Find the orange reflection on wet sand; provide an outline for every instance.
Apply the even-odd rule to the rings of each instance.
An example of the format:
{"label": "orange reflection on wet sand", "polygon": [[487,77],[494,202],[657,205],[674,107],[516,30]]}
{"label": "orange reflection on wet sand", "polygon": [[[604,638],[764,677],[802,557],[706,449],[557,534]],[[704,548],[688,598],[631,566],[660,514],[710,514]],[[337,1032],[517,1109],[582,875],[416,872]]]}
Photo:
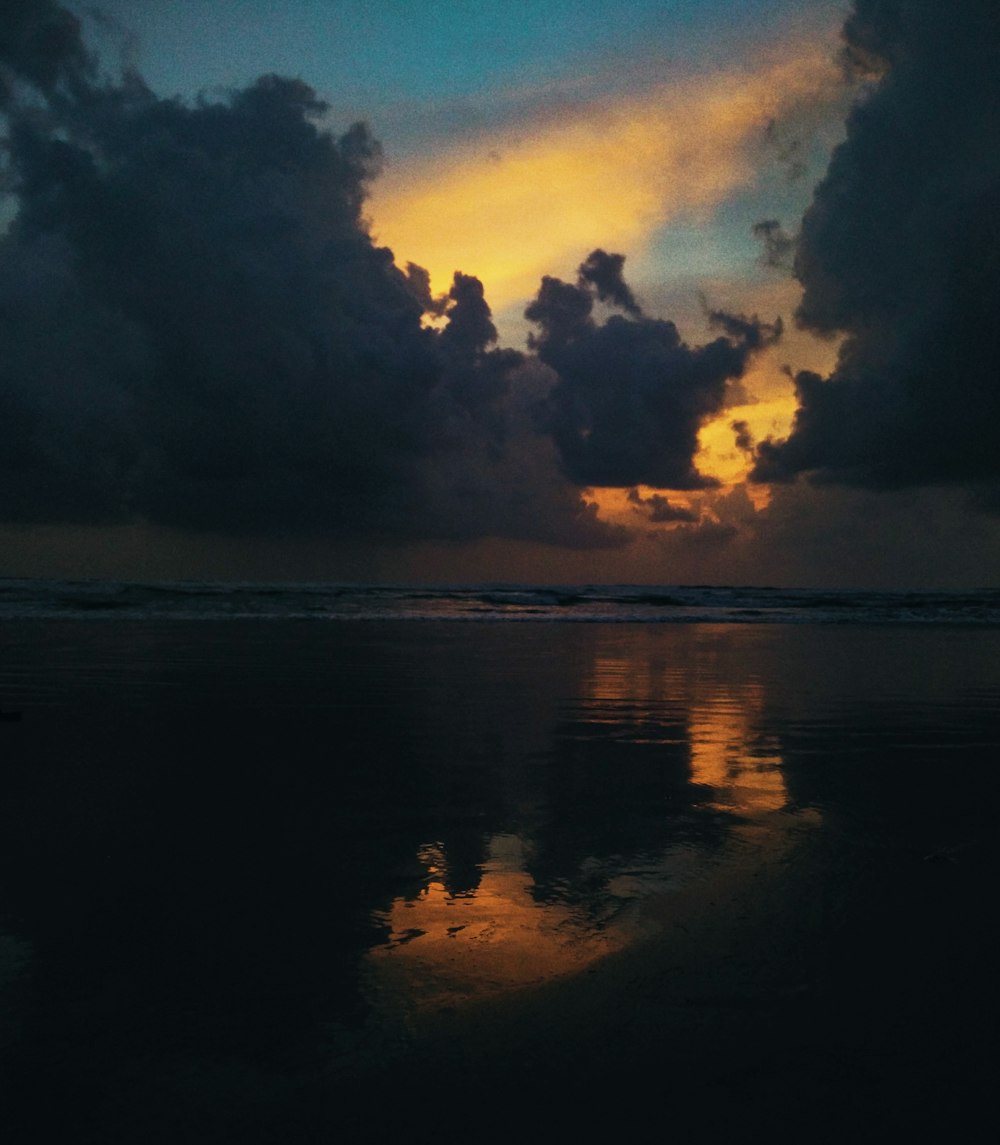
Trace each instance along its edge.
{"label": "orange reflection on wet sand", "polygon": [[518,836],[502,833],[491,838],[481,880],[475,892],[452,894],[446,889],[447,857],[435,843],[422,848],[418,856],[426,871],[426,885],[415,898],[397,898],[388,910],[375,916],[392,930],[387,944],[373,948],[367,957],[371,991],[378,996],[380,1010],[395,1005],[409,1017],[542,983],[564,975],[578,973],[597,960],[627,944],[629,937],[626,926],[596,926],[593,920],[565,905],[537,902],[531,895],[532,880],[525,870],[526,845]]}
{"label": "orange reflection on wet sand", "polygon": [[781,768],[782,758],[777,752],[777,745],[756,739],[753,728],[754,718],[764,700],[759,686],[750,686],[738,696],[716,695],[704,703],[693,705],[690,712],[691,782],[713,789],[712,806],[749,815],[781,810],[788,803],[788,795]]}
{"label": "orange reflection on wet sand", "polygon": [[[579,851],[576,870],[565,869],[566,893],[534,894],[532,840],[510,832],[491,835],[476,889],[455,891],[444,846],[432,842],[419,849],[420,889],[374,916],[390,933],[387,941],[366,954],[367,995],[381,1018],[412,1034],[440,1014],[573,975],[670,923],[678,893],[692,893],[711,867],[730,860],[738,870],[793,847],[796,828],[817,826],[817,815],[790,810],[779,745],[766,731],[766,690],[756,677],[723,676],[714,669],[720,633],[704,636],[693,626],[685,637],[662,642],[652,628],[645,633],[609,631],[582,665],[579,686],[563,713],[569,739],[604,744],[615,754],[641,745],[643,762],[656,766],[658,744],[663,750],[663,762],[689,790],[688,805],[695,814],[709,812],[727,839],[721,849],[672,835],[666,821],[659,841],[612,853]],[[590,795],[600,801],[599,786]]]}
{"label": "orange reflection on wet sand", "polygon": [[590,701],[588,719],[592,723],[614,723],[633,728],[630,738],[637,742],[677,742],[679,737],[687,740],[690,751],[690,782],[712,790],[708,805],[745,815],[781,810],[786,805],[788,797],[776,743],[760,736],[757,730],[765,698],[762,686],[753,680],[737,688],[699,685],[699,696],[690,695],[690,671],[677,667],[671,668],[646,658],[607,656],[595,657],[588,685]]}

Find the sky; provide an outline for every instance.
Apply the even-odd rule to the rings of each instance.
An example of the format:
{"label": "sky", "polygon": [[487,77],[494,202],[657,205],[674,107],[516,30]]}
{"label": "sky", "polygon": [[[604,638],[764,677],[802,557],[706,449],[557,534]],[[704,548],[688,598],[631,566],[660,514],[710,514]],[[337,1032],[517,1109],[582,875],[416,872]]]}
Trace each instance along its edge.
{"label": "sky", "polygon": [[1000,178],[1000,38],[989,0],[812,0],[662,0],[415,3],[408,0],[86,0],[2,0],[0,33],[0,575],[307,580],[754,583],[913,588],[995,585],[1000,551],[1000,395],[995,366]]}

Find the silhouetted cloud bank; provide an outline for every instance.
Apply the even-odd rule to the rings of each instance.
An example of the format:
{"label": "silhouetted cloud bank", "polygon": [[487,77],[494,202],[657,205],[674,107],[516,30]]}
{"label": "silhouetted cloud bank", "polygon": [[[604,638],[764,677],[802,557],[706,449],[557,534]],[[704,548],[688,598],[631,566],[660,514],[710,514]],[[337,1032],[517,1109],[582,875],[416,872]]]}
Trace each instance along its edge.
{"label": "silhouetted cloud bank", "polygon": [[[557,444],[566,474],[576,485],[629,487],[641,484],[679,490],[703,489],[719,484],[696,470],[697,433],[703,423],[726,407],[729,383],[741,378],[753,353],[776,341],[781,335],[780,318],[775,325],[714,311],[709,321],[725,333],[708,344],[692,347],[683,342],[673,322],[645,317],[622,277],[623,259],[596,249],[580,267],[576,285],[547,276],[524,315],[539,327],[528,343],[542,361],[559,375],[546,401],[542,422]],[[600,324],[593,317],[595,298],[625,310],[630,317],[613,314]]]}
{"label": "silhouetted cloud bank", "polygon": [[[577,286],[546,279],[535,303],[537,358],[499,347],[480,280],[458,271],[447,297],[432,298],[428,276],[419,266],[396,267],[391,251],[375,245],[362,214],[368,186],[380,169],[380,147],[362,123],[335,137],[319,125],[328,108],[304,82],[269,75],[221,100],[161,100],[134,71],[109,81],[85,48],[76,19],[55,4],[7,4],[0,33],[0,94],[7,130],[4,185],[17,210],[0,246],[0,462],[5,490],[1,517],[8,522],[112,523],[136,518],[178,528],[240,533],[326,532],[402,539],[506,536],[583,547],[621,544],[628,533],[600,521],[579,487],[645,482],[679,489],[710,485],[693,467],[698,425],[724,405],[727,379],[738,377],[754,347],[752,326],[733,326],[706,347],[685,347],[672,324],[645,318],[622,274],[624,257],[596,249],[582,264]],[[562,331],[554,297],[561,289],[580,314]],[[597,326],[589,313],[595,298],[625,312]]]}
{"label": "silhouetted cloud bank", "polygon": [[[996,377],[996,315],[1000,306],[1000,219],[1000,25],[995,4],[985,0],[941,4],[930,0],[857,0],[844,28],[846,67],[870,86],[848,118],[846,139],[838,148],[804,218],[795,249],[794,271],[805,289],[797,321],[819,334],[846,335],[835,372],[828,378],[801,371],[795,379],[800,409],[789,439],[760,444],[755,478],[781,482],[805,471],[816,479],[879,488],[961,483],[985,496],[996,495],[1000,458],[995,442],[1000,400]],[[769,221],[762,233],[769,257],[788,251],[783,232]]]}

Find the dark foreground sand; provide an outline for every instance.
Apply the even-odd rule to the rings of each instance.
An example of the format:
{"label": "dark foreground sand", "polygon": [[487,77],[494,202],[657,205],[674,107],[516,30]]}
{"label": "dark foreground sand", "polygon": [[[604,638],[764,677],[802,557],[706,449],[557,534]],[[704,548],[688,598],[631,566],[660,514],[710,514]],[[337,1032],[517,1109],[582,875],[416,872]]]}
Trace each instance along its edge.
{"label": "dark foreground sand", "polygon": [[[468,1126],[540,1140],[542,1132],[592,1139],[625,1130],[647,1141],[678,1135],[687,1140],[878,1141],[900,1132],[909,1140],[994,1140],[997,1120],[989,1105],[996,1065],[994,955],[988,932],[991,883],[966,869],[924,864],[917,855],[858,855],[862,869],[833,869],[814,855],[815,865],[750,874],[738,870],[665,907],[665,933],[609,959],[583,977],[441,1020],[431,1037],[391,1073],[390,1089],[410,1094],[404,1107],[416,1112],[427,1099],[439,1112],[460,1114]],[[969,851],[962,863],[977,866],[985,856]],[[362,1109],[360,1133],[371,1114]],[[415,1119],[426,1133],[425,1113]]]}
{"label": "dark foreground sand", "polygon": [[[0,655],[0,703],[25,715],[0,727],[0,989],[3,1141],[96,1143],[506,1140],[775,1141],[993,1141],[996,1006],[994,925],[1000,634],[975,630],[690,629],[577,626],[134,624],[7,625]],[[456,909],[486,900],[489,840],[519,839],[535,912],[575,920],[569,947],[618,938],[607,956],[584,959],[577,973],[541,971],[513,990],[483,969],[478,989],[428,1004],[408,995],[403,957],[391,1012],[372,972],[371,950],[386,949],[388,911],[427,900],[431,877],[416,859],[433,843]],[[606,922],[610,887],[641,925]],[[467,984],[478,948],[455,940]],[[620,890],[635,870],[656,871]],[[500,922],[489,949],[503,950]]]}

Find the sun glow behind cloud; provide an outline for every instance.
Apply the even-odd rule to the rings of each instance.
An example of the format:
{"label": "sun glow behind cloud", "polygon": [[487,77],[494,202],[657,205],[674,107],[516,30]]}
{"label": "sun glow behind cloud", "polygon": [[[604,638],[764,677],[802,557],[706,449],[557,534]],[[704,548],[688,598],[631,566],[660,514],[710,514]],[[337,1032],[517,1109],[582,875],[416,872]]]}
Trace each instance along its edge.
{"label": "sun glow behind cloud", "polygon": [[[639,487],[642,499],[665,493],[673,507],[691,510],[701,521],[717,520],[715,508],[719,498],[727,497],[734,487],[741,484],[758,512],[770,502],[770,486],[746,483],[753,461],[752,454],[738,445],[733,423],[743,421],[753,443],[769,438],[783,439],[790,433],[797,408],[791,369],[809,369],[825,375],[834,367],[840,340],[819,340],[788,322],[783,340],[766,350],[754,361],[740,383],[749,400],[729,407],[703,425],[699,433],[699,450],[694,460],[700,473],[718,480],[720,487],[690,493]],[[715,294],[735,309],[754,309],[765,315],[793,313],[800,291],[796,282],[786,278],[772,284],[714,284]],[[655,522],[648,519],[647,511],[629,499],[626,489],[600,488],[588,492],[604,519],[625,525],[660,530],[684,529],[690,526],[678,521]]]}
{"label": "sun glow behind cloud", "polygon": [[645,250],[657,231],[674,219],[704,219],[729,195],[756,182],[763,135],[768,123],[804,105],[836,99],[840,77],[828,47],[812,43],[770,51],[753,69],[733,68],[656,85],[637,96],[584,104],[520,123],[447,152],[389,166],[375,187],[370,208],[376,240],[391,247],[400,263],[413,261],[429,269],[435,291],[446,290],[456,269],[481,277],[495,311],[532,296],[543,273],[568,275],[588,251],[599,245],[633,255]]}

